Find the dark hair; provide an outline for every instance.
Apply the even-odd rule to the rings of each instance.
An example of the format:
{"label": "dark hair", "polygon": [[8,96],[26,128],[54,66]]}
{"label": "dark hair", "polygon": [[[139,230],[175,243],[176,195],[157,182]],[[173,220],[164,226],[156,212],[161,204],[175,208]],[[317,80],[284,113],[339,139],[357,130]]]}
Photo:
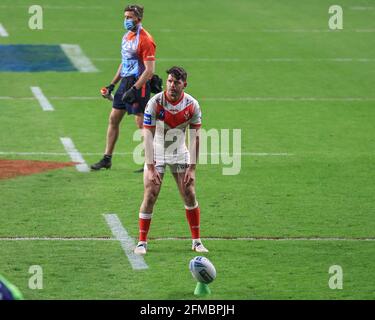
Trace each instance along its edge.
{"label": "dark hair", "polygon": [[138,19],[142,20],[144,11],[144,7],[140,5],[127,5],[124,10],[124,12],[129,11],[133,12]]}
{"label": "dark hair", "polygon": [[187,78],[187,73],[182,67],[174,66],[172,67],[166,71],[168,75],[171,75],[178,80],[182,80],[182,81],[186,82]]}

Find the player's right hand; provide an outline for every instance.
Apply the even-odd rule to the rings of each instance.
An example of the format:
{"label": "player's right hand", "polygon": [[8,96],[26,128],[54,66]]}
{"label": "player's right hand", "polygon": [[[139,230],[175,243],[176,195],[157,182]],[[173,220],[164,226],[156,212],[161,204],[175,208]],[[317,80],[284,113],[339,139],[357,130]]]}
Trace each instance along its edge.
{"label": "player's right hand", "polygon": [[113,97],[111,93],[114,89],[115,85],[113,84],[111,84],[107,86],[102,88],[100,91],[103,98],[108,99],[112,101],[113,99]]}
{"label": "player's right hand", "polygon": [[105,87],[106,88],[107,88],[109,92],[109,94],[111,94],[115,87],[115,85],[113,84],[111,84]]}
{"label": "player's right hand", "polygon": [[155,184],[156,185],[160,185],[161,183],[161,178],[159,173],[155,167],[156,166],[151,166],[153,167],[148,167],[145,173],[146,173],[146,179],[151,182]]}
{"label": "player's right hand", "polygon": [[111,95],[112,91],[114,90],[115,86],[114,84],[111,84],[107,86],[102,88],[101,91],[102,96],[103,98],[107,98],[108,99]]}

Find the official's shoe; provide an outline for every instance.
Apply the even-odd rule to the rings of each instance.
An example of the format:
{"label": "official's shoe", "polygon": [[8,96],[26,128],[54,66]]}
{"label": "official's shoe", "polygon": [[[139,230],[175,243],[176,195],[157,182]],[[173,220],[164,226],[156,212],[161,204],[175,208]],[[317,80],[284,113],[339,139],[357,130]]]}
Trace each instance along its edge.
{"label": "official's shoe", "polygon": [[110,169],[112,165],[112,161],[104,158],[103,157],[100,161],[92,165],[91,164],[91,169],[94,170],[99,170],[103,168],[106,169]]}
{"label": "official's shoe", "polygon": [[195,242],[197,243],[193,243],[192,248],[193,251],[200,253],[205,253],[209,252],[209,250],[205,248],[201,242]]}
{"label": "official's shoe", "polygon": [[138,255],[145,255],[147,251],[147,243],[142,242],[138,242],[138,243],[134,250],[134,253]]}
{"label": "official's shoe", "polygon": [[134,173],[143,173],[144,172],[144,168],[142,166],[142,168],[135,170]]}

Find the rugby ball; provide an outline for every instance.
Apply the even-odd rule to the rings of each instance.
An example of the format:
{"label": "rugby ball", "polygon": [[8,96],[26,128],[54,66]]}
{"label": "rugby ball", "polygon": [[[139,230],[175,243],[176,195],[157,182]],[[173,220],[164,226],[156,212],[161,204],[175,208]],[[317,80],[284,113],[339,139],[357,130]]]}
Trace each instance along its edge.
{"label": "rugby ball", "polygon": [[213,264],[206,258],[201,256],[197,256],[190,260],[189,267],[193,277],[199,282],[206,284],[208,284],[212,282],[216,277],[216,270]]}

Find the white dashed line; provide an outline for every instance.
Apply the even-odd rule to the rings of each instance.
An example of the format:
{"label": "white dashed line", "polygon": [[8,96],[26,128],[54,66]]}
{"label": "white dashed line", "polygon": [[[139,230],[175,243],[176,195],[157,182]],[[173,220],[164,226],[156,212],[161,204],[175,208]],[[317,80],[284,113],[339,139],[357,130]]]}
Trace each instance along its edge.
{"label": "white dashed line", "polygon": [[76,163],[76,169],[80,172],[89,172],[90,170],[88,166],[82,156],[78,151],[75,146],[72,140],[68,137],[61,137],[60,139],[66,151],[69,155],[72,161],[78,163],[77,165]]}

